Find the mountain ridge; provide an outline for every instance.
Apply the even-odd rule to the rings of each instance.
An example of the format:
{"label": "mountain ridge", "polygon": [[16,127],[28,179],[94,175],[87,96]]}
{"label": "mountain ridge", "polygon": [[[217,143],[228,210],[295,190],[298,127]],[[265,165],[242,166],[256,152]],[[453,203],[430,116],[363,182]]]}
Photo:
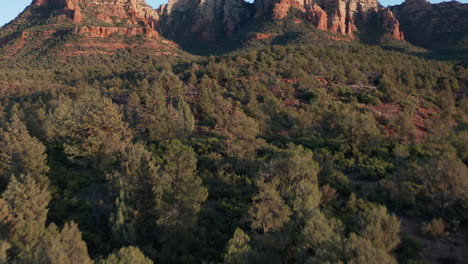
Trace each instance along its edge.
{"label": "mountain ridge", "polygon": [[[408,0],[400,6],[385,8],[376,0],[257,0],[252,3],[241,0],[224,0],[220,1],[210,0],[172,0],[155,10],[143,0],[96,0],[92,1],[74,0],[33,0],[30,6],[14,20],[0,29],[0,53],[5,58],[10,58],[21,52],[31,38],[46,40],[54,39],[59,36],[67,36],[80,39],[77,45],[67,44],[67,48],[87,49],[87,52],[73,50],[64,55],[77,56],[85,54],[105,53],[114,52],[119,49],[140,47],[161,54],[176,54],[183,51],[176,43],[183,43],[187,46],[203,46],[212,43],[220,43],[236,39],[237,43],[245,43],[253,33],[261,35],[262,40],[273,34],[262,31],[262,27],[252,26],[268,21],[281,24],[292,12],[293,23],[335,34],[334,40],[356,41],[367,43],[378,43],[383,40],[400,41],[404,42],[407,37],[411,43],[426,47],[425,42],[432,40],[426,30],[417,31],[421,21],[408,18],[408,9],[415,5],[426,6],[428,10],[438,9],[423,0]],[[467,4],[448,4],[441,5],[443,10],[447,6],[460,14],[467,13]],[[468,23],[460,17],[459,33],[463,37],[464,25]],[[443,27],[437,27],[437,23],[442,15],[436,12],[435,26],[430,27],[444,31]],[[254,33],[249,28],[258,28]],[[420,42],[422,32],[426,32]],[[425,12],[423,7],[418,13]],[[453,24],[458,22],[450,18]],[[135,37],[139,40],[129,40]],[[443,39],[439,42],[445,43]]]}

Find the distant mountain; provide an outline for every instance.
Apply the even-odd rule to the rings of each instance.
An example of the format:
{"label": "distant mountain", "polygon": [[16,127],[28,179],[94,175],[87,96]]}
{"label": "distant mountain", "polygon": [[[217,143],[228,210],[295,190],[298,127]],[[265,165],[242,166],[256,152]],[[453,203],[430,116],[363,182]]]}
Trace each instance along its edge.
{"label": "distant mountain", "polygon": [[157,24],[159,19],[157,11],[152,8],[143,0],[105,0],[95,1],[73,0],[34,0],[29,7],[13,21],[1,29],[0,36],[1,55],[6,58],[16,56],[33,56],[46,50],[48,54],[53,53],[64,59],[83,55],[96,54],[104,54],[127,48],[139,49],[157,55],[172,54],[177,51],[177,45],[160,37],[157,28]]}
{"label": "distant mountain", "polygon": [[163,28],[163,34],[172,38],[179,38],[191,36],[210,41],[215,41],[226,36],[231,36],[244,26],[263,20],[281,20],[286,18],[290,12],[298,12],[296,23],[309,23],[321,30],[333,32],[343,35],[351,39],[355,38],[356,33],[367,28],[371,24],[388,34],[391,39],[403,40],[404,36],[400,31],[398,22],[391,11],[379,5],[378,0],[321,0],[317,1],[307,0],[256,0],[252,5],[242,0],[223,0],[219,1],[211,0],[206,1],[172,0],[166,5],[161,7],[159,11]]}
{"label": "distant mountain", "polygon": [[[73,0],[34,0],[30,6],[13,21],[0,30],[0,54],[3,58],[45,56],[52,52],[62,60],[85,55],[110,53],[123,49],[131,49],[155,55],[176,55],[182,52],[177,43],[190,50],[206,48],[212,52],[211,45],[216,44],[222,49],[229,45],[239,48],[251,39],[288,38],[293,33],[305,39],[328,39],[379,44],[382,40],[405,41],[431,49],[441,49],[457,47],[466,47],[467,39],[468,18],[467,5],[454,2],[432,5],[422,0],[409,0],[402,5],[389,8],[382,7],[377,0],[256,0],[253,4],[240,0],[171,0],[157,10],[153,9],[143,0],[103,0],[95,1]],[[309,34],[300,34],[310,30],[315,32],[313,37]],[[277,27],[282,26],[282,30],[266,30]],[[319,32],[331,32],[328,35]]]}
{"label": "distant mountain", "polygon": [[424,0],[408,0],[400,5],[389,8],[394,12],[397,18],[401,23],[401,28],[405,34],[407,40],[413,44],[430,49],[442,51],[451,50],[463,50],[468,53],[468,4],[463,4],[456,1],[445,2],[437,4],[432,4]]}

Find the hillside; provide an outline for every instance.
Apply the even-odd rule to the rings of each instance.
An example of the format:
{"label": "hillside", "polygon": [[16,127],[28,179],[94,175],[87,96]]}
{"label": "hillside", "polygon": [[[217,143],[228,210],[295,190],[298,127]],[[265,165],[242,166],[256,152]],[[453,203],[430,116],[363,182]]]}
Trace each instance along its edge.
{"label": "hillside", "polygon": [[[142,0],[35,0],[18,18],[0,30],[0,263],[100,263],[104,264],[157,263],[279,263],[354,263],[365,264],[466,263],[468,224],[468,70],[458,47],[445,46],[458,56],[445,57],[433,52],[431,46],[417,47],[397,6],[387,9],[374,0],[318,1],[257,0],[252,4],[237,0],[203,1],[172,0],[155,11]],[[455,31],[448,43],[464,30]]]}
{"label": "hillside", "polygon": [[396,16],[401,23],[401,28],[406,34],[406,39],[413,44],[456,57],[462,57],[466,62],[468,51],[468,15],[468,4],[460,3],[456,1],[445,2],[438,4],[431,4],[423,0],[406,0],[403,4],[390,8],[395,12]]}

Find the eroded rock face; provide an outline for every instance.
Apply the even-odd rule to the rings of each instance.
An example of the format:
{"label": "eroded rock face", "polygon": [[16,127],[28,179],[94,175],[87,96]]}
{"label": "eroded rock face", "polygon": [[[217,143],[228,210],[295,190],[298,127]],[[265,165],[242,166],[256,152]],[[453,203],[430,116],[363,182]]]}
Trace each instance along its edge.
{"label": "eroded rock face", "polygon": [[263,17],[275,19],[284,19],[292,8],[302,13],[302,19],[309,21],[320,29],[342,34],[352,39],[359,30],[356,24],[368,23],[369,16],[378,15],[381,28],[388,32],[391,37],[400,40],[404,39],[399,27],[399,23],[392,12],[387,11],[379,5],[378,0],[255,0],[253,5],[241,0],[169,0],[168,4],[161,6],[158,11],[159,23],[165,36],[175,39],[186,40],[193,38],[212,41],[218,40],[226,36],[230,36],[237,32],[246,22]]}
{"label": "eroded rock face", "polygon": [[204,40],[209,40],[213,41],[227,35],[231,35],[238,31],[243,23],[250,20],[252,16],[252,5],[242,0],[170,0],[168,4],[161,6],[158,12],[161,18],[161,22],[168,33],[174,37],[191,36],[198,37]]}
{"label": "eroded rock face", "polygon": [[400,23],[395,17],[393,13],[393,12],[388,9],[383,9],[381,13],[382,15],[382,24],[384,28],[388,30],[391,34],[392,38],[398,40],[404,40],[404,36],[403,32],[400,31]]}
{"label": "eroded rock face", "polygon": [[307,13],[306,18],[310,21],[320,30],[328,30],[328,15],[319,5],[315,4],[309,8],[309,9]]}
{"label": "eroded rock face", "polygon": [[257,0],[255,3],[256,12],[254,17],[259,17],[270,12],[275,19],[282,19],[286,17],[291,8],[298,10],[304,14],[304,18],[310,21],[320,29],[338,33],[353,38],[355,32],[359,30],[356,25],[356,19],[367,24],[369,15],[373,15],[378,14],[381,18],[382,28],[389,31],[392,37],[399,40],[403,39],[403,35],[400,31],[398,21],[392,13],[379,5],[378,0]]}
{"label": "eroded rock face", "polygon": [[[159,17],[158,12],[146,4],[145,0],[33,0],[32,4],[14,21],[5,27],[0,36],[0,48],[4,50],[4,58],[12,57],[23,51],[27,52],[33,50],[42,45],[49,45],[47,39],[51,38],[53,31],[57,36],[74,35],[78,38],[65,38],[60,45],[50,47],[51,52],[59,53],[65,57],[86,55],[100,53],[109,54],[120,48],[132,48],[144,52],[150,52],[154,54],[172,54],[172,51],[179,48],[172,43],[166,42],[159,36]],[[138,36],[143,36],[138,42],[132,43],[128,41],[127,37]],[[36,23],[44,23],[46,31],[35,28]],[[37,22],[37,18],[44,18],[44,20]]]}
{"label": "eroded rock face", "polygon": [[[109,24],[109,26],[119,24],[119,26],[126,25],[131,26],[138,25],[155,30],[155,27],[159,18],[157,11],[150,6],[143,0],[34,0],[33,5],[36,6],[49,6],[53,9],[59,9],[76,23],[93,24],[97,22],[96,20]],[[84,13],[83,10],[87,10],[87,17]]]}
{"label": "eroded rock face", "polygon": [[134,28],[118,27],[110,27],[88,26],[80,26],[75,28],[75,34],[88,37],[101,38],[109,38],[112,34],[123,35],[130,37],[142,34],[149,38],[156,38],[159,36],[158,32],[153,30],[149,28],[140,28],[132,27]]}
{"label": "eroded rock face", "polygon": [[301,11],[302,12],[306,12],[306,10],[303,4],[302,4],[296,0],[281,0],[281,1],[275,4],[273,10],[272,17],[276,19],[281,19],[285,18],[288,14],[289,10],[292,8],[294,8]]}

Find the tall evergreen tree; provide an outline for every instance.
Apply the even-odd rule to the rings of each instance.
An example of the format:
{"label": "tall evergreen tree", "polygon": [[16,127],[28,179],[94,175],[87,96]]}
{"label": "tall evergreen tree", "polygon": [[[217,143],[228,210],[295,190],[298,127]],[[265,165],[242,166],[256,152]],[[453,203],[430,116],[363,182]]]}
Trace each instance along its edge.
{"label": "tall evergreen tree", "polygon": [[89,256],[86,243],[82,240],[80,231],[76,223],[66,223],[61,231],[53,224],[49,225],[44,235],[41,239],[39,246],[35,250],[33,263],[48,263],[52,264],[73,263],[91,264],[92,262]]}
{"label": "tall evergreen tree", "polygon": [[203,187],[201,178],[196,175],[196,166],[197,160],[194,152],[191,148],[184,145],[179,140],[173,140],[166,147],[163,159],[162,176],[160,186],[164,190],[164,194],[162,198],[161,211],[159,218],[158,223],[164,225],[189,225],[194,223],[197,215],[200,210],[202,203],[207,199],[208,195],[207,189]]}
{"label": "tall evergreen tree", "polygon": [[123,151],[132,138],[127,126],[117,105],[113,104],[111,99],[102,97],[98,92],[89,92],[74,100],[67,98],[62,99],[60,105],[56,110],[54,116],[54,125],[58,138],[63,144],[65,153],[74,161],[84,160],[95,166],[105,165],[114,159],[114,156]]}
{"label": "tall evergreen tree", "polygon": [[18,175],[27,174],[34,178],[37,184],[44,186],[46,183],[46,179],[42,175],[50,169],[46,164],[47,155],[45,153],[46,148],[40,141],[35,138],[30,136],[26,127],[21,121],[17,115],[13,115],[11,123],[8,124],[6,131],[0,133],[0,148],[2,151],[0,155],[0,191],[5,188],[10,178],[13,174]]}
{"label": "tall evergreen tree", "polygon": [[28,175],[22,175],[18,177],[12,177],[6,190],[2,195],[2,201],[0,210],[9,214],[1,220],[0,225],[1,229],[4,230],[6,237],[16,252],[21,251],[27,251],[39,243],[45,230],[45,225],[47,217],[47,207],[51,199],[50,193],[46,190],[47,186],[42,187],[38,185],[32,176]]}
{"label": "tall evergreen tree", "polygon": [[225,255],[224,256],[224,264],[241,264],[254,263],[255,258],[255,254],[249,244],[250,238],[241,228],[237,228],[234,233],[232,238],[228,242]]}
{"label": "tall evergreen tree", "polygon": [[259,229],[266,233],[266,232],[277,231],[281,230],[285,224],[289,221],[291,213],[290,208],[286,204],[277,190],[277,184],[273,183],[266,183],[262,181],[258,181],[259,192],[253,199],[253,204],[249,212],[252,223],[252,227],[255,229]]}
{"label": "tall evergreen tree", "polygon": [[139,243],[147,243],[154,232],[156,221],[157,213],[160,203],[162,192],[160,185],[161,179],[158,166],[155,162],[150,153],[140,144],[128,146],[124,152],[120,168],[108,176],[109,180],[112,185],[112,189],[116,196],[115,212],[111,216],[111,221],[114,238],[115,241],[123,245]]}
{"label": "tall evergreen tree", "polygon": [[184,145],[178,140],[173,140],[166,145],[164,154],[162,158],[161,181],[159,187],[163,192],[160,206],[158,209],[158,218],[157,222],[159,227],[162,231],[159,241],[162,246],[159,257],[159,261],[165,263],[186,263],[195,262],[194,252],[196,252],[198,247],[194,234],[198,226],[198,214],[201,209],[202,203],[207,199],[208,195],[207,189],[203,186],[201,178],[197,175],[196,168],[197,159],[193,150],[189,147]]}
{"label": "tall evergreen tree", "polygon": [[216,99],[216,123],[214,131],[224,138],[224,150],[227,155],[240,158],[246,158],[254,154],[256,150],[261,146],[257,138],[259,131],[259,127],[253,118],[247,116],[238,105],[219,96]]}
{"label": "tall evergreen tree", "polygon": [[129,247],[122,248],[119,250],[111,254],[105,259],[98,262],[100,264],[153,264],[153,261],[152,261],[143,254],[138,248],[133,246],[129,246]]}
{"label": "tall evergreen tree", "polygon": [[195,125],[194,117],[189,106],[185,101],[182,96],[168,100],[168,95],[157,85],[150,90],[144,90],[139,93],[132,93],[129,104],[127,107],[127,117],[129,121],[135,129],[137,134],[144,139],[151,141],[183,138],[191,134]]}

